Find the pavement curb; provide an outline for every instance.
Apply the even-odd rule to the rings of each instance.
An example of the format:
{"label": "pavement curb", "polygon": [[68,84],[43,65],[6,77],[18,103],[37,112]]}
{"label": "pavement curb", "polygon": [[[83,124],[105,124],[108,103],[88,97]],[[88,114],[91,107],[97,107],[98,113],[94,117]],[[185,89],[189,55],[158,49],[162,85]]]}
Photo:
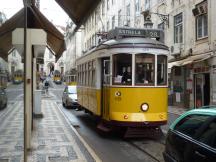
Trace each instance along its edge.
{"label": "pavement curb", "polygon": [[96,162],[102,162],[102,161],[97,155],[94,151],[87,143],[81,136],[78,132],[70,123],[68,118],[61,109],[55,101],[55,103],[56,105],[62,114],[65,118],[67,123],[69,124],[71,128],[77,136],[79,139],[83,144],[86,148],[90,154],[94,159]]}

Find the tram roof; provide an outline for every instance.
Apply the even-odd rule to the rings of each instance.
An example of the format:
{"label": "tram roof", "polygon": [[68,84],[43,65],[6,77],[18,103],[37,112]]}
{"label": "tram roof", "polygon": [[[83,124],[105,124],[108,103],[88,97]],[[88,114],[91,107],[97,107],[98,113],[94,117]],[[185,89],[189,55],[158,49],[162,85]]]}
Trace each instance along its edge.
{"label": "tram roof", "polygon": [[168,50],[168,47],[163,43],[154,39],[149,38],[135,37],[126,37],[128,38],[116,39],[109,40],[101,44],[97,47],[97,49],[112,48],[124,48],[122,47],[128,48],[126,47],[132,48],[130,47],[136,48],[134,47],[140,48],[138,47],[147,48],[154,48]]}
{"label": "tram roof", "polygon": [[96,51],[104,50],[108,49],[117,48],[132,48],[130,49],[139,48],[143,48],[159,50],[163,50],[168,51],[169,48],[163,43],[159,41],[152,39],[148,38],[134,37],[129,37],[125,38],[117,39],[112,39],[105,42],[104,42],[96,47],[92,49],[85,54],[78,58],[77,61],[82,60],[82,58],[89,58],[91,54],[95,52]]}

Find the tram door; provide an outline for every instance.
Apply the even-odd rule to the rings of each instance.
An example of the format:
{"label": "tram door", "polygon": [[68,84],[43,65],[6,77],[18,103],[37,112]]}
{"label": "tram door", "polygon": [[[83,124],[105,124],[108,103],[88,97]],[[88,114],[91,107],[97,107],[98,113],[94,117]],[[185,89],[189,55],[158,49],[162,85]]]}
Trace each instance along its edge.
{"label": "tram door", "polygon": [[102,60],[102,76],[101,74],[102,78],[102,82],[101,86],[102,85],[101,89],[102,91],[101,95],[102,103],[101,102],[102,106],[101,113],[103,117],[103,118],[108,119],[109,111],[109,97],[110,91],[109,87],[110,83],[110,60],[109,58],[105,58],[103,59]]}

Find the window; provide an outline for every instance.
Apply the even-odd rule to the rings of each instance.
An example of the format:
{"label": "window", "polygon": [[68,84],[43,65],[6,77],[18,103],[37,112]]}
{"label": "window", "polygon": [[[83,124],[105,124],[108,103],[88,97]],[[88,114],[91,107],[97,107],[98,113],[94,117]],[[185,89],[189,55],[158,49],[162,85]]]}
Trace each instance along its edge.
{"label": "window", "polygon": [[130,85],[132,84],[132,80],[131,76],[132,76],[131,72],[132,62],[132,55],[130,54],[117,54],[113,56],[113,83],[115,84]]}
{"label": "window", "polygon": [[53,56],[51,50],[49,53],[49,59],[52,59]]}
{"label": "window", "polygon": [[109,0],[107,0],[107,10],[109,10]]}
{"label": "window", "polygon": [[154,85],[154,69],[155,56],[151,54],[137,54],[135,58],[136,58],[135,61],[136,61],[135,64],[135,84],[138,85]]}
{"label": "window", "polygon": [[157,85],[166,85],[167,83],[167,56],[162,55],[158,55],[157,58]]}
{"label": "window", "polygon": [[159,24],[158,25],[158,29],[160,29],[164,30],[165,28],[165,23],[163,22]]}
{"label": "window", "polygon": [[205,129],[202,134],[199,138],[198,140],[203,143],[208,145],[214,148],[216,148],[216,120],[212,121],[214,122],[209,123],[207,129],[206,127],[206,131]]}
{"label": "window", "polygon": [[208,36],[208,19],[207,14],[202,14],[204,15],[200,15],[196,17],[197,34],[197,39],[199,39],[204,38]]}
{"label": "window", "polygon": [[179,14],[174,17],[174,43],[182,43],[183,41],[183,20],[182,13]]}
{"label": "window", "polygon": [[96,85],[96,78],[95,80],[96,76],[95,71],[96,66],[96,62],[94,60],[92,63],[92,86],[95,87]]}
{"label": "window", "polygon": [[140,0],[136,0],[135,5],[135,11],[136,15],[140,15]]}
{"label": "window", "polygon": [[115,16],[113,16],[112,19],[112,29],[116,28],[115,27]]}
{"label": "window", "polygon": [[107,31],[109,31],[109,21],[107,21]]}
{"label": "window", "polygon": [[12,56],[16,57],[16,51],[14,50],[13,49]]}
{"label": "window", "polygon": [[110,61],[108,60],[104,60],[103,65],[104,63],[104,73],[103,71],[104,75],[103,82],[105,84],[109,84],[110,82]]}
{"label": "window", "polygon": [[85,66],[85,86],[89,85],[88,84],[88,63],[86,63]]}
{"label": "window", "polygon": [[119,27],[122,26],[121,15],[121,10],[119,10],[118,13],[118,25]]}
{"label": "window", "polygon": [[181,76],[181,67],[176,66],[175,68],[174,66],[174,75],[177,76]]}
{"label": "window", "polygon": [[189,115],[184,118],[175,126],[174,130],[178,131],[193,138],[197,132],[197,131],[209,117],[210,116],[204,115]]}
{"label": "window", "polygon": [[102,16],[106,15],[105,14],[105,2],[103,0],[102,4],[102,8],[101,6],[102,12]]}
{"label": "window", "polygon": [[92,85],[91,80],[92,82],[92,64],[91,60],[88,64],[88,86],[91,86]]}
{"label": "window", "polygon": [[127,26],[130,26],[130,4],[128,4],[126,8],[127,22]]}
{"label": "window", "polygon": [[76,86],[68,86],[68,89],[65,91],[68,91],[69,94],[77,94],[77,91]]}
{"label": "window", "polygon": [[150,8],[150,0],[145,0],[145,10],[151,9]]}

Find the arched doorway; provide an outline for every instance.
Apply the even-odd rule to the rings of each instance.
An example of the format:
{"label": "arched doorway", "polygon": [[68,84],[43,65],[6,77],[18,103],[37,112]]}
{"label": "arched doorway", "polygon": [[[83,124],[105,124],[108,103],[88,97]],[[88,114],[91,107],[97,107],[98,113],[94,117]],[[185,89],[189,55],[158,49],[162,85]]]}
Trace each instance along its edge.
{"label": "arched doorway", "polygon": [[47,66],[48,68],[47,69],[48,75],[52,76],[54,71],[54,65],[51,61],[50,64],[49,62]]}

